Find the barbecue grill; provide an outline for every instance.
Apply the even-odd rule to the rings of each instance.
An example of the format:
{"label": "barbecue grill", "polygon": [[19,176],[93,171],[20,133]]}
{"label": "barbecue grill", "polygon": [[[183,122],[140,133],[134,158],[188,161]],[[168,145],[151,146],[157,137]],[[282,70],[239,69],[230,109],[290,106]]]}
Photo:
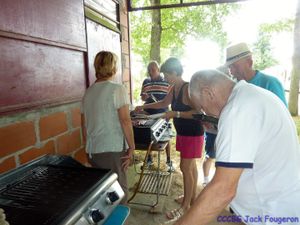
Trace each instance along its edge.
{"label": "barbecue grill", "polygon": [[[136,149],[141,150],[146,150],[144,161],[140,172],[137,171],[135,163],[134,166],[135,170],[140,176],[139,180],[135,188],[133,195],[129,198],[128,203],[154,207],[156,207],[159,201],[159,195],[168,195],[171,184],[171,172],[166,172],[160,171],[160,156],[161,152],[165,151],[167,145],[173,134],[170,123],[164,119],[160,118],[163,114],[155,114],[153,115],[137,115],[139,116],[132,115],[134,136],[135,140]],[[146,169],[146,161],[148,156],[151,151],[158,151],[157,166],[156,170],[151,171]],[[150,194],[156,194],[156,202],[152,203],[140,202],[133,201],[137,193]]]}
{"label": "barbecue grill", "polygon": [[152,141],[155,143],[165,141],[169,141],[172,136],[174,136],[172,131],[171,124],[171,123],[160,117],[163,117],[164,113],[160,113],[151,115],[141,114],[137,114],[133,111],[131,114],[132,123],[133,127],[135,144],[138,145],[149,145]]}
{"label": "barbecue grill", "polygon": [[70,157],[66,156],[50,156],[48,155],[25,165],[5,174],[0,177],[0,208],[4,209],[8,221],[10,225],[67,225],[103,224],[108,217],[124,196],[124,193],[117,181],[117,175],[108,170],[85,167]]}

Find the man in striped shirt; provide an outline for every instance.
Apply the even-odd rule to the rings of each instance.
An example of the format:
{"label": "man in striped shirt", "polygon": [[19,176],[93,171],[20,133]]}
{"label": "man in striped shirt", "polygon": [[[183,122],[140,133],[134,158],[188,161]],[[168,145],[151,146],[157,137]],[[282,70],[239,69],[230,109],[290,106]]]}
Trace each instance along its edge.
{"label": "man in striped shirt", "polygon": [[[147,104],[159,101],[163,99],[167,94],[169,90],[170,86],[167,81],[165,81],[163,77],[160,75],[159,64],[155,61],[151,61],[148,65],[147,70],[149,77],[144,80],[143,83],[141,93],[141,99]],[[170,142],[166,148],[167,162],[167,166],[169,167],[169,171],[174,171],[174,169],[172,165],[172,161],[170,159]],[[146,112],[150,114],[154,114],[166,112],[169,108],[163,108],[161,109],[145,109]],[[153,162],[152,157],[150,154],[147,160],[148,165],[151,165]]]}
{"label": "man in striped shirt", "polygon": [[[141,93],[141,97],[144,102],[145,100],[145,104],[147,104],[162,100],[167,94],[169,90],[169,86],[168,82],[164,80],[164,79],[160,74],[159,66],[157,62],[153,61],[148,64],[147,70],[149,75],[149,77],[144,80],[143,83]],[[169,109],[165,108],[162,108],[164,109],[146,109],[144,110],[150,114],[153,114],[165,112]]]}

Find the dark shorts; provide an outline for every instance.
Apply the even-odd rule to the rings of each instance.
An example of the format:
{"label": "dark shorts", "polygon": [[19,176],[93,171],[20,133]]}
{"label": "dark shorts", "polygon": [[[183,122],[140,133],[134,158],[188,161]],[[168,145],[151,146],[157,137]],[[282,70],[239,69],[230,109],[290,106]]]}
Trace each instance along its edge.
{"label": "dark shorts", "polygon": [[217,135],[216,134],[206,133],[205,134],[205,145],[206,157],[209,158],[215,158],[216,153],[215,152],[215,140]]}

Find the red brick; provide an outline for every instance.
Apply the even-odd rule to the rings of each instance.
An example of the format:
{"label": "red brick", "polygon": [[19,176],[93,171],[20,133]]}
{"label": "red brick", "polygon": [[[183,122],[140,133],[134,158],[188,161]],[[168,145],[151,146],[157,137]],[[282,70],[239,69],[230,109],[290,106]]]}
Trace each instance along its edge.
{"label": "red brick", "polygon": [[123,12],[120,12],[120,24],[125,27],[128,27],[128,20],[127,13]]}
{"label": "red brick", "polygon": [[36,138],[34,124],[32,121],[27,121],[29,122],[24,122],[18,123],[0,128],[0,157],[2,157],[15,152],[24,148],[27,147],[34,145],[36,141]]}
{"label": "red brick", "polygon": [[129,37],[128,39],[128,31],[127,27],[125,27],[121,26],[122,36],[122,40],[124,40],[128,41]]}
{"label": "red brick", "polygon": [[71,134],[66,134],[62,136],[57,139],[57,145],[58,149],[57,149],[59,154],[68,154],[74,151],[80,147],[81,145],[80,133],[80,129],[78,129]]}
{"label": "red brick", "polygon": [[120,11],[128,12],[126,11],[128,11],[127,8],[127,1],[119,1],[120,3]]}
{"label": "red brick", "polygon": [[125,54],[127,55],[124,55],[125,61],[125,68],[130,68],[130,64],[129,55]]}
{"label": "red brick", "polygon": [[0,174],[4,172],[8,171],[16,167],[15,159],[14,157],[10,157],[5,160],[1,162],[0,163]]}
{"label": "red brick", "polygon": [[87,156],[88,157],[86,153],[84,148],[83,148],[79,150],[74,154],[74,158],[78,161],[85,165],[87,165],[88,164],[88,160]]}
{"label": "red brick", "polygon": [[130,81],[130,73],[128,69],[124,69],[123,72],[123,81],[125,82],[126,81]]}
{"label": "red brick", "polygon": [[42,117],[39,122],[40,130],[40,137],[42,141],[51,137],[57,136],[57,135],[67,131],[67,118],[65,113],[64,112],[60,112],[58,113],[52,114],[48,116]]}
{"label": "red brick", "polygon": [[81,113],[79,108],[74,108],[76,109],[72,109],[72,124],[73,128],[80,127],[81,125]]}
{"label": "red brick", "polygon": [[122,40],[122,45],[121,43],[122,47],[122,53],[129,54],[129,48],[128,41]]}
{"label": "red brick", "polygon": [[123,84],[125,87],[127,91],[128,96],[131,97],[130,92],[130,82],[126,81],[124,82],[123,83]]}
{"label": "red brick", "polygon": [[20,158],[20,163],[23,164],[27,162],[37,158],[43,155],[48,154],[55,154],[55,150],[54,141],[48,141],[43,147],[39,148],[32,148],[21,154],[20,153],[19,160]]}

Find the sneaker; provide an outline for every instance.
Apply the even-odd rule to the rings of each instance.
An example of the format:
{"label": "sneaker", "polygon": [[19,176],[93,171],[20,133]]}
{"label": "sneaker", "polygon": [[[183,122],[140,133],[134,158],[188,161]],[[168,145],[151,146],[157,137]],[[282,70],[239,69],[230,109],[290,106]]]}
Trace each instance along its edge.
{"label": "sneaker", "polygon": [[[151,157],[148,157],[146,162],[145,169],[149,169],[148,170],[152,169],[152,168],[154,165],[153,161]],[[142,170],[144,166],[143,164],[140,168]]]}
{"label": "sneaker", "polygon": [[154,165],[152,158],[153,157],[148,157],[147,160],[147,167],[150,167]]}
{"label": "sneaker", "polygon": [[168,161],[167,163],[166,161],[166,164],[168,168],[168,170],[166,171],[170,172],[174,172],[175,170],[175,168],[173,166],[172,161]]}

